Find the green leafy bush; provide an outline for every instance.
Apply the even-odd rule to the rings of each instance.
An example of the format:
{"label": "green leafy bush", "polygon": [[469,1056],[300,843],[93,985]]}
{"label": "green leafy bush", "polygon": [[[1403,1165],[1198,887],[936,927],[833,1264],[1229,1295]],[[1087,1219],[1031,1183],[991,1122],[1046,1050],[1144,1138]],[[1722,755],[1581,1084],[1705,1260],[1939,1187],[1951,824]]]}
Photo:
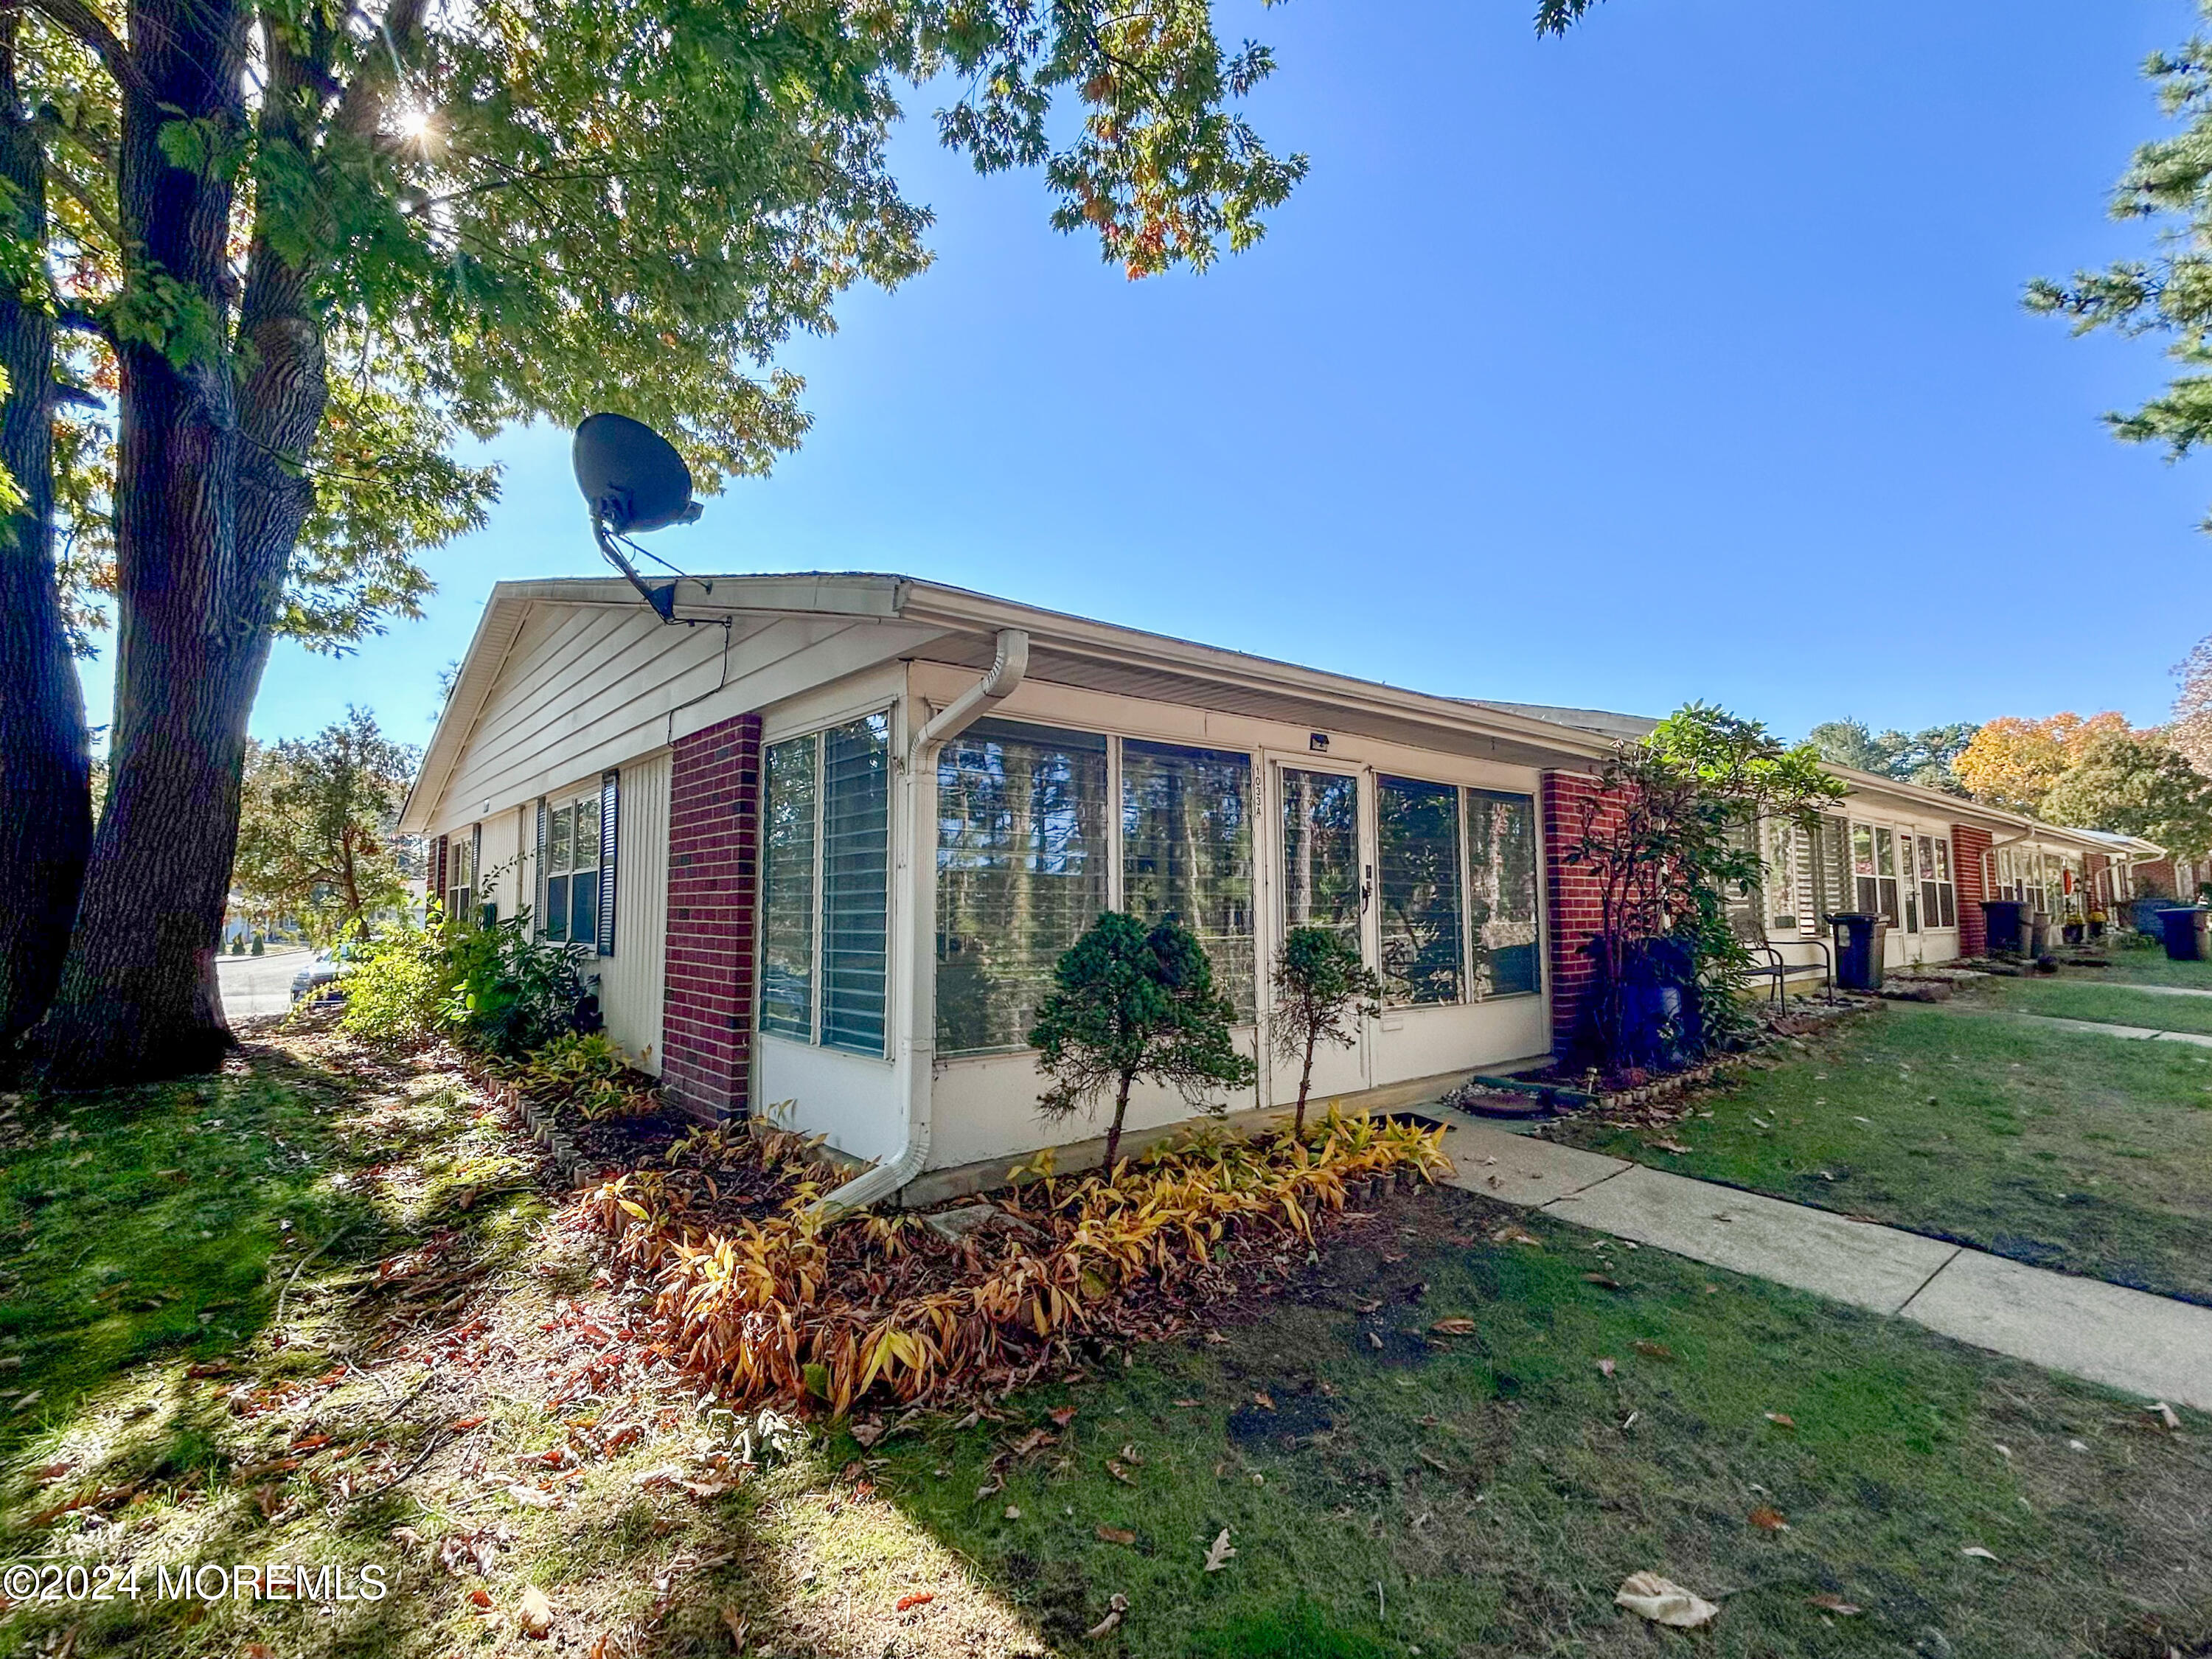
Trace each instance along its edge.
{"label": "green leafy bush", "polygon": [[446,1010],[457,985],[449,949],[439,932],[409,928],[389,932],[359,946],[359,954],[343,978],[344,996],[340,1028],[359,1040],[384,1049],[404,1052],[419,1047],[447,1031]]}
{"label": "green leafy bush", "polygon": [[471,1046],[505,1059],[519,1059],[544,1047],[558,1036],[597,1027],[597,1014],[580,972],[587,947],[532,938],[526,911],[489,927],[456,927],[441,930],[451,964],[453,988],[443,1011],[446,1028]]}

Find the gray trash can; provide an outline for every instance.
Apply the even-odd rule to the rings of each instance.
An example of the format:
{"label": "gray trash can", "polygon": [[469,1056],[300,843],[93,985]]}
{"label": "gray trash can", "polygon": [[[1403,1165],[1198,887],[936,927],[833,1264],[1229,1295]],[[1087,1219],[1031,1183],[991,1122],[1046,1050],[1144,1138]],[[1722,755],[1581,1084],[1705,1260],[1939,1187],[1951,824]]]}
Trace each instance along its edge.
{"label": "gray trash can", "polygon": [[1836,933],[1836,979],[1839,988],[1863,991],[1878,990],[1882,983],[1887,922],[1881,915],[1866,913],[1839,913],[1829,917]]}
{"label": "gray trash can", "polygon": [[2027,918],[2028,935],[2027,954],[2033,957],[2041,957],[2050,952],[2051,917],[2048,912],[2038,909]]}

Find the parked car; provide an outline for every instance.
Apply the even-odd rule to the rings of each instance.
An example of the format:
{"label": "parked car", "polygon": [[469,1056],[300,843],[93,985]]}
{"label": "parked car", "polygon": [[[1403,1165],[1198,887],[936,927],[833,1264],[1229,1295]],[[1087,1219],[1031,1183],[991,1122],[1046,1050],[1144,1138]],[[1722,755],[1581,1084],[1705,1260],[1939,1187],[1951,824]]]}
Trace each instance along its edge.
{"label": "parked car", "polygon": [[337,981],[356,954],[356,947],[349,943],[316,950],[293,978],[290,989],[291,1000],[295,1004],[307,998],[317,1000],[339,1000],[344,994]]}

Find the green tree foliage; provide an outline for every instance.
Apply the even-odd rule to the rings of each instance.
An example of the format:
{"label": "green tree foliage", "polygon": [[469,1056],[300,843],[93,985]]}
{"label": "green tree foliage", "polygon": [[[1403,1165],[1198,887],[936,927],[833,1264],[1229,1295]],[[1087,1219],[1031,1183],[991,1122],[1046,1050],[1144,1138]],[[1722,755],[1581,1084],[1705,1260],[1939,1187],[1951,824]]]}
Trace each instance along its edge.
{"label": "green tree foliage", "polygon": [[[2156,224],[2161,232],[2154,255],[2114,263],[2101,271],[2078,270],[2069,282],[2039,278],[2028,284],[2027,303],[2032,311],[2070,318],[2076,334],[2106,327],[2123,335],[2162,337],[2177,370],[2165,391],[2135,410],[2106,416],[2115,434],[2126,441],[2161,443],[2173,459],[2188,455],[2212,432],[2212,40],[2199,33],[2175,51],[2154,53],[2145,66],[2164,112],[2182,130],[2140,146],[2117,187],[2111,209],[2114,218]],[[2212,0],[2199,0],[2201,12],[2212,18]]]}
{"label": "green tree foliage", "polygon": [[2107,734],[2093,741],[2051,787],[2043,801],[2043,815],[2057,822],[2138,836],[2154,842],[2179,858],[2195,860],[2212,850],[2212,779],[2197,771],[2166,737],[2154,732]]}
{"label": "green tree foliage", "polygon": [[1893,728],[1875,734],[1863,720],[1849,718],[1814,726],[1806,738],[1828,763],[1886,776],[1962,796],[1967,793],[1955,769],[1958,758],[1972,742],[1979,727],[1972,722],[1957,722],[1907,733]]}
{"label": "green tree foliage", "polygon": [[[1601,1064],[1620,1068],[1706,1045],[1726,1031],[1737,1002],[1748,955],[1729,918],[1730,899],[1754,890],[1764,874],[1757,826],[1762,819],[1789,818],[1808,824],[1821,806],[1843,798],[1846,786],[1823,771],[1821,757],[1809,743],[1787,747],[1757,723],[1707,705],[1692,703],[1667,717],[1642,744],[1618,749],[1600,771],[1599,789],[1570,823],[1564,861],[1586,869],[1599,884],[1600,922],[1591,946],[1601,975],[1581,1042]],[[1675,1030],[1662,1030],[1638,1016],[1638,988],[1667,986],[1700,1002],[1704,1016],[1692,1030],[1686,1006]]]}
{"label": "green tree foliage", "polygon": [[377,918],[407,903],[406,872],[392,830],[418,757],[416,750],[386,739],[369,711],[352,707],[344,718],[309,739],[283,742],[250,752],[243,786],[239,842],[231,884],[251,907],[304,917],[321,937],[370,933]]}
{"label": "green tree foliage", "polygon": [[1149,929],[1126,912],[1103,913],[1056,963],[1054,984],[1027,1038],[1050,1085],[1040,1097],[1040,1113],[1054,1121],[1094,1107],[1102,1095],[1112,1094],[1112,1115],[1106,1139],[1104,1169],[1115,1170],[1132,1085],[1139,1079],[1173,1087],[1195,1108],[1218,1112],[1224,1107],[1207,1098],[1213,1091],[1248,1088],[1256,1080],[1256,1064],[1233,1044],[1234,1007],[1215,988],[1208,955],[1192,932],[1172,916]]}
{"label": "green tree foliage", "polygon": [[1304,927],[1289,930],[1279,953],[1273,976],[1272,1040],[1279,1058],[1301,1066],[1293,1133],[1302,1139],[1316,1052],[1321,1044],[1349,1047],[1358,1041],[1358,1020],[1380,1017],[1383,987],[1379,975],[1364,963],[1358,939],[1332,927]]}
{"label": "green tree foliage", "polygon": [[[895,285],[923,267],[927,212],[904,198],[886,147],[906,88],[960,88],[937,130],[982,169],[1041,168],[1059,227],[1094,234],[1105,258],[1140,276],[1251,246],[1306,166],[1265,144],[1237,107],[1273,69],[1264,46],[1224,46],[1202,0],[1074,1],[1041,9],[1028,0],[800,0],[769,9],[708,0],[500,0],[459,9],[398,0],[359,13],[288,0],[35,0],[5,16],[0,116],[11,191],[42,192],[52,207],[0,227],[0,262],[22,302],[0,314],[11,406],[38,425],[64,391],[73,410],[46,463],[62,544],[24,562],[42,665],[74,624],[80,646],[109,589],[119,638],[109,805],[96,830],[54,851],[0,842],[0,892],[52,886],[68,942],[30,1055],[48,1084],[89,1087],[213,1065],[228,1042],[204,975],[235,846],[247,715],[273,638],[340,649],[428,592],[415,552],[479,523],[495,480],[453,459],[459,438],[617,408],[667,430],[706,489],[765,469],[805,431],[800,381],[775,361],[793,333],[829,331],[836,299],[856,281]],[[48,674],[52,690],[0,708],[0,757],[82,752],[72,676]],[[83,769],[22,763],[8,780],[11,811],[82,822]]]}

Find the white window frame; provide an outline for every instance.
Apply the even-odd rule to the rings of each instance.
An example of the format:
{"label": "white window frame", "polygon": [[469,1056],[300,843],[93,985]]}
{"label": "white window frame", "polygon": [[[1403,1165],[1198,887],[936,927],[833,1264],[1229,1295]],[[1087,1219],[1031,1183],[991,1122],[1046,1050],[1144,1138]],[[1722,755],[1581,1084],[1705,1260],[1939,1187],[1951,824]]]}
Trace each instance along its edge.
{"label": "white window frame", "polygon": [[[588,946],[599,954],[608,954],[607,943],[597,939],[599,915],[598,886],[603,877],[600,839],[595,836],[587,866],[578,862],[574,830],[575,808],[587,801],[593,805],[595,826],[604,808],[604,783],[596,781],[587,788],[580,787],[544,799],[543,805],[547,814],[548,830],[537,876],[538,905],[535,931],[539,938]],[[575,939],[573,878],[586,869],[594,875],[592,939]],[[567,813],[569,821],[568,860],[565,867],[556,869],[554,865],[555,836],[551,827],[554,817]],[[564,931],[556,936],[550,924],[552,885],[557,880],[568,884],[564,897]]]}

